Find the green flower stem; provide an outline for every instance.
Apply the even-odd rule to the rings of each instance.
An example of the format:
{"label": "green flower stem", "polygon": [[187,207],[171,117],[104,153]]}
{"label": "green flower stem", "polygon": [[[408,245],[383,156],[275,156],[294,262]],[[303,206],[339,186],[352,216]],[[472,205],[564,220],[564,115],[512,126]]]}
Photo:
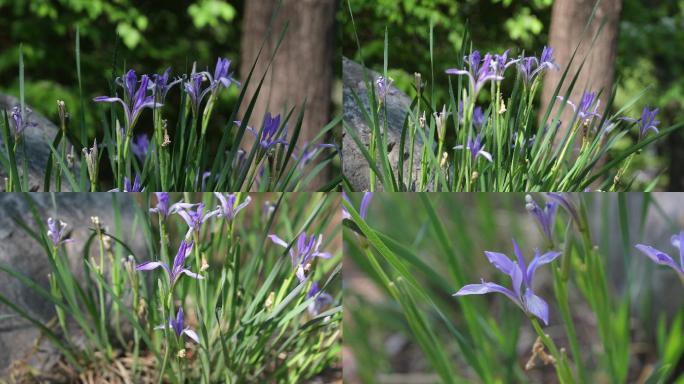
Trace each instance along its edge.
{"label": "green flower stem", "polygon": [[604,268],[603,261],[598,253],[594,248],[588,224],[588,218],[586,205],[583,199],[580,199],[578,230],[581,234],[585,256],[586,272],[583,277],[587,286],[588,301],[596,315],[599,330],[599,334],[603,342],[605,352],[608,363],[608,367],[611,373],[612,382],[619,383],[623,374],[616,365],[617,364],[620,352],[616,350],[616,343],[613,322],[615,318],[611,313],[611,304],[609,298],[608,286]]}
{"label": "green flower stem", "polygon": [[[374,162],[377,157],[376,156],[377,137],[375,133],[375,129],[371,129],[371,133],[369,143],[369,153]],[[376,176],[373,170],[369,166],[369,188],[371,192],[375,192],[376,184]]]}
{"label": "green flower stem", "polygon": [[119,148],[118,152],[117,169],[117,186],[120,192],[124,190],[124,185],[123,180],[125,176],[125,159],[128,153],[131,139],[131,135],[127,133],[125,139],[123,149]]}
{"label": "green flower stem", "polygon": [[[104,294],[104,290],[101,284],[98,281],[97,288],[98,286],[99,310],[99,321],[100,335],[106,347],[105,353],[107,358],[109,359],[113,357],[113,352],[111,344],[108,340],[107,328],[106,327],[107,322],[106,315],[106,303]],[[97,272],[101,277],[104,282],[105,281],[104,268],[104,259],[105,253],[103,235],[100,227],[96,224],[96,229],[99,242],[99,254],[100,252],[99,263]]]}
{"label": "green flower stem", "polygon": [[550,352],[556,361],[555,366],[557,375],[561,384],[572,383],[576,383],[567,364],[567,359],[564,353],[560,352],[553,341],[544,331],[536,318],[529,318],[535,331],[540,338],[542,342]]}
{"label": "green flower stem", "polygon": [[202,119],[201,129],[199,141],[199,148],[196,153],[195,163],[198,171],[201,174],[204,165],[202,162],[203,153],[205,149],[205,145],[206,133],[215,102],[216,98],[216,94],[212,93],[209,98],[203,112]]}
{"label": "green flower stem", "polygon": [[[66,151],[67,147],[66,138],[66,127],[61,123],[61,138],[60,142],[61,156],[62,160],[66,159]],[[57,172],[55,175],[55,187],[57,192],[61,192],[61,185],[62,167],[57,167]]]}
{"label": "green flower stem", "polygon": [[630,165],[633,159],[636,154],[636,152],[631,154],[630,154],[622,167],[618,169],[617,173],[613,180],[613,183],[610,189],[610,192],[615,192],[619,184],[620,180]]}
{"label": "green flower stem", "polygon": [[[202,344],[208,346],[210,342],[207,334],[207,338],[201,337],[206,334],[200,330],[208,326],[207,322],[208,316],[201,310],[204,308],[209,309],[209,304],[205,280],[196,279],[196,285],[199,296],[196,308],[200,333],[199,331],[200,339]],[[200,358],[203,369],[202,370],[203,382],[208,383],[209,379],[210,363],[211,359],[209,347],[201,349]],[[200,240],[199,232],[195,231],[193,234],[194,242],[193,250],[196,267],[196,273],[200,273],[202,264],[200,250]]]}
{"label": "green flower stem", "polygon": [[554,266],[552,269],[554,281],[554,292],[560,311],[567,337],[569,341],[570,347],[575,364],[575,368],[581,383],[588,383],[587,373],[585,369],[577,336],[571,314],[569,302],[568,287],[569,269],[572,252],[572,222],[567,227],[565,238],[565,246],[564,246],[560,269]]}
{"label": "green flower stem", "polygon": [[576,133],[582,123],[578,122],[573,126],[572,131],[568,137],[564,145],[562,150],[559,155],[553,167],[550,172],[550,179],[554,180],[562,164],[564,158],[569,148],[570,144],[573,140],[572,139]]}
{"label": "green flower stem", "polygon": [[160,246],[161,256],[161,260],[168,264],[166,265],[171,265],[171,261],[168,255],[168,251],[169,241],[167,230],[166,219],[161,213],[158,214],[159,224]]}
{"label": "green flower stem", "polygon": [[155,107],[153,115],[155,131],[155,137],[157,144],[158,164],[161,188],[164,192],[169,190],[167,171],[167,155],[165,147],[163,146],[164,138],[161,109]]}

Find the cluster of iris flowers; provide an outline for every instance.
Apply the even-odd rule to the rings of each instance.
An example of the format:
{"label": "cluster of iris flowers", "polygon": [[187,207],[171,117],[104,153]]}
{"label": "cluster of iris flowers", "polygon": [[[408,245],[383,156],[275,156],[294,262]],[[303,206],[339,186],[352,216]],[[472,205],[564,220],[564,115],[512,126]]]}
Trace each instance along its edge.
{"label": "cluster of iris flowers", "polygon": [[[461,68],[447,69],[451,99],[440,110],[432,111],[435,100],[424,101],[428,94],[420,74],[416,74],[416,98],[407,112],[401,146],[406,152],[395,164],[386,159],[389,155],[382,132],[386,129],[387,119],[382,119],[389,96],[395,92],[390,78],[385,75],[378,76],[368,91],[372,101],[367,118],[371,133],[369,142],[362,152],[369,164],[369,185],[366,189],[373,191],[381,184],[385,190],[426,191],[583,191],[590,187],[601,190],[619,190],[628,188],[634,180],[623,180],[624,175],[641,148],[664,135],[659,129],[658,108],[644,107],[639,118],[604,114],[598,92],[585,89],[580,100],[568,99],[573,86],[554,98],[546,108],[545,120],[537,126],[538,114],[534,106],[545,72],[561,70],[554,58],[552,48],[545,46],[539,56],[512,56],[509,49],[501,54],[472,52],[463,56]],[[616,143],[633,129],[637,127],[635,138],[627,149]],[[514,89],[510,96],[504,96],[502,82],[508,78],[512,80]],[[570,121],[560,121],[561,113],[566,107],[574,112]],[[614,159],[608,166],[598,167],[606,159]],[[656,137],[646,137],[652,131]]]}

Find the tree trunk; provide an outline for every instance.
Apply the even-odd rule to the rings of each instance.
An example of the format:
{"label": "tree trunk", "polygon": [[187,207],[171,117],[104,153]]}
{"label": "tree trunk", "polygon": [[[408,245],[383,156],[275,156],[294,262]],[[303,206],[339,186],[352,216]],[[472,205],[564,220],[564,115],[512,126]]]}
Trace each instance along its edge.
{"label": "tree trunk", "polygon": [[[335,50],[335,16],[338,4],[338,0],[283,0],[279,13],[273,24],[273,33],[268,40],[255,69],[253,81],[249,85],[246,97],[253,95],[260,79],[267,67],[269,58],[277,43],[281,31],[288,22],[288,29],[260,92],[260,96],[249,122],[251,126],[260,127],[265,113],[269,111],[273,114],[284,113],[293,107],[297,107],[290,121],[290,126],[294,125],[298,112],[306,99],[306,107],[302,129],[298,142],[300,149],[305,142],[311,141],[330,120],[333,70]],[[250,0],[246,2],[241,45],[241,76],[246,77],[255,60],[260,46],[265,37],[278,0]],[[315,188],[323,185],[328,175],[321,173],[316,181],[310,186]],[[243,105],[243,113],[247,106]]]}
{"label": "tree trunk", "polygon": [[[603,114],[607,99],[613,85],[619,23],[619,17],[622,6],[622,0],[603,0],[597,9],[596,13],[584,37],[582,33],[591,15],[596,0],[556,0],[553,5],[549,38],[549,44],[554,50],[554,56],[561,69],[557,71],[550,71],[545,75],[539,119],[543,118],[546,108],[562,75],[563,71],[569,62],[575,48],[580,45],[559,95],[564,95],[571,80],[585,56],[590,53],[570,95],[570,100],[577,104],[581,98],[584,91],[602,92],[600,97],[603,101],[600,106]],[[594,37],[597,33],[604,18],[606,18],[606,24],[597,39],[593,49],[588,53]],[[566,108],[561,118],[561,122],[568,123],[572,117],[572,108]],[[561,129],[565,130],[569,128],[564,124]],[[554,109],[561,105],[557,102]]]}

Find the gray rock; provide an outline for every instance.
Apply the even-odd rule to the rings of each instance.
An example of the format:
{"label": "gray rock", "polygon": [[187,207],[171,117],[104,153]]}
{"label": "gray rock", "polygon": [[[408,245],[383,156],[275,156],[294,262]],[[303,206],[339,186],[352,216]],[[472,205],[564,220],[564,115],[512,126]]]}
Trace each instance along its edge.
{"label": "gray rock", "polygon": [[[66,222],[71,232],[70,236],[74,241],[66,244],[72,271],[78,276],[83,276],[81,257],[84,245],[91,233],[91,216],[98,216],[102,225],[113,231],[114,227],[113,204],[113,194],[85,193],[65,193],[59,194],[33,193],[28,196],[34,201],[40,215],[46,219],[51,216]],[[32,279],[44,288],[50,290],[47,276],[51,270],[46,253],[39,243],[15,223],[15,218],[20,218],[32,228],[37,228],[23,194],[15,193],[1,193],[0,198],[0,262],[7,264],[20,273]],[[0,348],[0,378],[7,376],[12,363],[23,362],[33,367],[40,372],[46,372],[59,360],[60,354],[56,349],[31,323],[16,315],[12,309],[0,303],[0,345],[12,348]],[[54,306],[37,293],[2,271],[0,271],[0,293],[11,302],[46,324],[55,317]],[[121,221],[124,232],[124,239],[138,256],[144,255],[144,246],[142,236],[131,237],[130,229],[133,221],[135,201],[133,195],[120,193],[116,195],[121,214]],[[76,329],[70,336],[77,342],[83,338]],[[92,256],[99,255],[98,246],[94,243],[91,247]]]}
{"label": "gray rock", "polygon": [[[356,93],[367,111],[369,106],[364,71],[367,71],[368,78],[374,83],[379,74],[366,68],[345,57],[343,61],[343,91],[344,123],[353,130],[367,149],[370,137],[370,128],[353,94]],[[392,86],[386,100],[388,132],[384,132],[388,146],[391,150],[389,154],[390,163],[396,176],[398,167],[401,133],[405,119],[412,100],[398,89]],[[369,190],[369,169],[367,161],[351,136],[345,129],[343,133],[343,147],[342,154],[343,172],[355,191],[364,191]],[[422,140],[417,136],[414,148],[415,157],[419,157],[422,146]],[[408,160],[404,165],[404,176],[408,178]],[[408,144],[403,157],[408,158],[409,151]],[[414,176],[418,173],[418,165],[414,164]],[[382,190],[382,186],[378,186],[378,190]],[[414,158],[414,163],[419,161]],[[383,125],[381,116],[381,125]]]}
{"label": "gray rock", "polygon": [[[34,110],[30,115],[28,120],[30,124],[23,132],[23,142],[26,148],[26,153],[28,160],[27,166],[29,175],[28,187],[30,191],[42,191],[44,183],[44,176],[47,163],[51,153],[48,143],[52,143],[58,132],[59,128],[49,120]],[[2,110],[6,110],[9,118],[10,109],[20,104],[19,100],[12,96],[0,94],[0,115]],[[20,153],[17,157],[17,166],[21,174],[23,165],[23,157]],[[4,190],[4,178],[8,176],[0,166],[0,179],[2,183],[0,190]],[[65,179],[62,183],[62,191],[70,191],[68,183]],[[0,147],[4,153],[5,145],[0,136]],[[57,164],[53,165],[53,175],[56,169]],[[54,178],[52,182],[54,185]]]}

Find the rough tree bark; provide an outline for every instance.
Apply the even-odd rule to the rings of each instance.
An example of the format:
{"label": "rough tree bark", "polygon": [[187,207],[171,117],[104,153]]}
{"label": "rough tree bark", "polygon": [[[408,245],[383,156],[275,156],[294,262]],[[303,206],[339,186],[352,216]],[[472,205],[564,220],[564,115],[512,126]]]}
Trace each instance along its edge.
{"label": "rough tree bark", "polygon": [[[258,79],[265,72],[270,53],[275,47],[280,33],[286,22],[289,22],[288,30],[271,69],[260,92],[260,99],[257,103],[250,120],[250,125],[259,127],[266,112],[277,114],[296,106],[295,117],[306,98],[307,104],[299,143],[311,141],[330,120],[332,88],[334,65],[340,65],[334,62],[335,16],[339,0],[283,0],[281,8],[273,26],[274,33],[270,37],[255,69],[256,81],[251,82],[248,88],[248,97],[254,93],[258,84]],[[246,76],[254,62],[260,46],[267,33],[268,28],[278,0],[252,0],[246,1],[241,46],[241,75]],[[326,175],[322,175],[311,187],[323,185]]]}
{"label": "rough tree bark", "polygon": [[[560,71],[550,71],[546,74],[542,94],[542,106],[548,105],[564,69],[567,65],[576,46],[581,43],[578,52],[568,73],[568,77],[572,77],[587,54],[589,55],[570,96],[571,101],[577,103],[580,99],[584,90],[595,92],[603,91],[601,95],[601,110],[605,105],[605,101],[613,86],[619,24],[619,18],[622,7],[622,0],[602,0],[590,25],[583,39],[582,33],[591,14],[596,0],[556,0],[553,5],[549,38],[549,44],[554,50],[554,56],[561,69]],[[605,16],[606,24],[597,39],[593,49],[589,52],[592,40],[598,31]],[[566,108],[561,118],[564,123],[572,118],[572,108]],[[566,80],[559,94],[563,95],[571,81]],[[543,118],[545,108],[541,108],[539,119]],[[564,124],[563,129],[568,129]],[[556,108],[560,105],[556,103]]]}

